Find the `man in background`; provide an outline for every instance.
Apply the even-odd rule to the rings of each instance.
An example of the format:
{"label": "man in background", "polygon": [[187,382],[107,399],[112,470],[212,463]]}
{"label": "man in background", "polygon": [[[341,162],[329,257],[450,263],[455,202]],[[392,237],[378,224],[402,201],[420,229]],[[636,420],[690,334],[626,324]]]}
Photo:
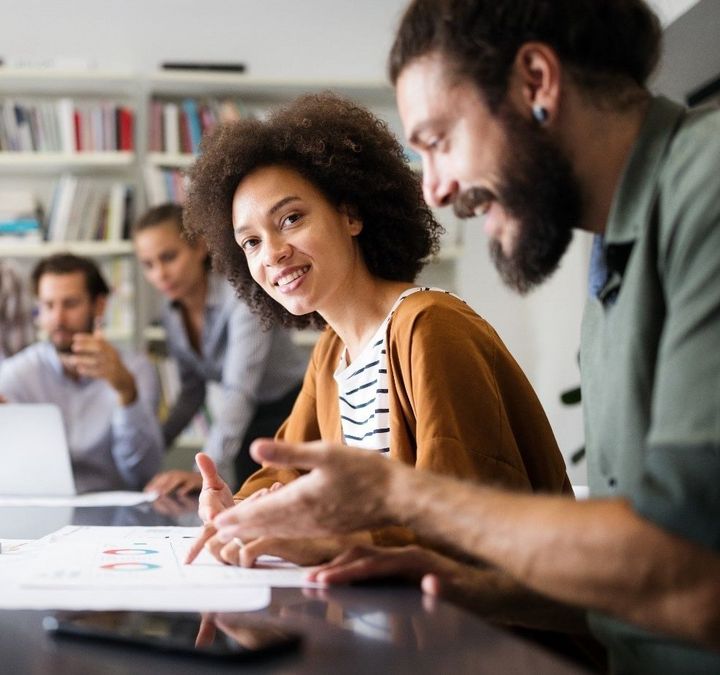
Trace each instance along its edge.
{"label": "man in background", "polygon": [[163,447],[161,431],[155,416],[158,392],[155,373],[149,361],[140,355],[121,355],[104,337],[99,328],[106,306],[110,290],[99,269],[92,260],[68,254],[57,254],[41,260],[33,270],[32,280],[39,307],[39,325],[47,337],[5,360],[0,367],[0,396],[13,403],[52,403],[60,407],[68,437],[77,492],[123,489],[141,489],[160,467]]}
{"label": "man in background", "polygon": [[[257,461],[306,469],[310,473],[264,498],[229,509],[214,519],[219,543],[262,536],[314,536],[397,523],[485,562],[544,597],[590,610],[591,629],[608,647],[613,672],[720,672],[720,306],[720,111],[688,111],[665,99],[652,97],[645,85],[659,54],[661,27],[643,0],[415,0],[404,15],[391,55],[389,66],[407,139],[422,157],[424,193],[431,206],[452,205],[460,217],[483,216],[496,264],[504,280],[522,293],[543,282],[557,267],[576,227],[596,234],[582,337],[581,368],[591,500],[569,504],[551,497],[518,495],[459,483],[352,450],[318,444],[296,446],[262,440],[252,450]],[[462,585],[462,573],[417,549],[408,553],[366,550],[347,553],[313,577],[328,583],[403,571],[423,580],[425,591],[441,593]]]}

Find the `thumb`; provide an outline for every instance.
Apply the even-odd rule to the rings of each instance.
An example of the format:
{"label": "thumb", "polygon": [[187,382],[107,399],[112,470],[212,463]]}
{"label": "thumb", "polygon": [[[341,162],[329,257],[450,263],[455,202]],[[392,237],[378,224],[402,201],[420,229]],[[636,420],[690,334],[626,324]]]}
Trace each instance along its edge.
{"label": "thumb", "polygon": [[102,317],[95,317],[93,325],[93,334],[94,336],[104,340],[105,339],[104,326],[104,322]]}
{"label": "thumb", "polygon": [[204,453],[197,453],[195,459],[203,479],[203,489],[221,489],[224,487],[224,483],[218,474],[216,466],[210,456]]}
{"label": "thumb", "polygon": [[256,461],[264,465],[285,466],[309,470],[320,466],[326,462],[328,456],[327,445],[321,441],[292,444],[272,439],[255,439],[250,448],[250,454]]}

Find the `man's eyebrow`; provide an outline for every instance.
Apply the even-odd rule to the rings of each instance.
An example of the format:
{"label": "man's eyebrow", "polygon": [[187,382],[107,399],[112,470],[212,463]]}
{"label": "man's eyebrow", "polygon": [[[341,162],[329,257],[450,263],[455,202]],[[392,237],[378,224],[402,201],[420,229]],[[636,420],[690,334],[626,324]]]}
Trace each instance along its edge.
{"label": "man's eyebrow", "polygon": [[[300,200],[300,197],[295,195],[291,195],[281,199],[272,206],[268,211],[268,215],[273,215],[284,206],[289,203],[296,200]],[[235,235],[238,235],[251,227],[248,225],[241,225],[234,229]]]}
{"label": "man's eyebrow", "polygon": [[421,122],[415,126],[408,138],[408,142],[411,144],[417,144],[421,142],[419,137],[422,133],[435,124],[435,120],[428,120]]}

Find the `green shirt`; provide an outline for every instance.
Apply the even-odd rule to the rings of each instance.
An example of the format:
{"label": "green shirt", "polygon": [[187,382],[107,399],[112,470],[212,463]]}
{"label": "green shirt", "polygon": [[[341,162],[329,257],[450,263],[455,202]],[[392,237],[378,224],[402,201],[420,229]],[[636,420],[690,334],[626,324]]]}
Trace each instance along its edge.
{"label": "green shirt", "polygon": [[[583,321],[581,363],[589,478],[592,496],[624,496],[630,499],[638,513],[663,528],[716,551],[720,550],[720,110],[689,111],[663,98],[653,100],[617,190],[604,237],[597,240],[590,280],[600,281],[590,292]],[[720,655],[641,631],[596,613],[590,619],[597,636],[608,646],[613,673],[720,673]]]}

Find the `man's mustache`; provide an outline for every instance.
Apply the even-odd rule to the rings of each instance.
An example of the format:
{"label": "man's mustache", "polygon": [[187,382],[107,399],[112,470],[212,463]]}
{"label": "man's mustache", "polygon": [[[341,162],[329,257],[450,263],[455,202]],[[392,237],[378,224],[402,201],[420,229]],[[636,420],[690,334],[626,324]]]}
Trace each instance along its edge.
{"label": "man's mustache", "polygon": [[463,219],[473,217],[478,207],[492,202],[495,198],[494,194],[490,190],[480,187],[472,187],[460,193],[453,203],[453,209],[456,216]]}

